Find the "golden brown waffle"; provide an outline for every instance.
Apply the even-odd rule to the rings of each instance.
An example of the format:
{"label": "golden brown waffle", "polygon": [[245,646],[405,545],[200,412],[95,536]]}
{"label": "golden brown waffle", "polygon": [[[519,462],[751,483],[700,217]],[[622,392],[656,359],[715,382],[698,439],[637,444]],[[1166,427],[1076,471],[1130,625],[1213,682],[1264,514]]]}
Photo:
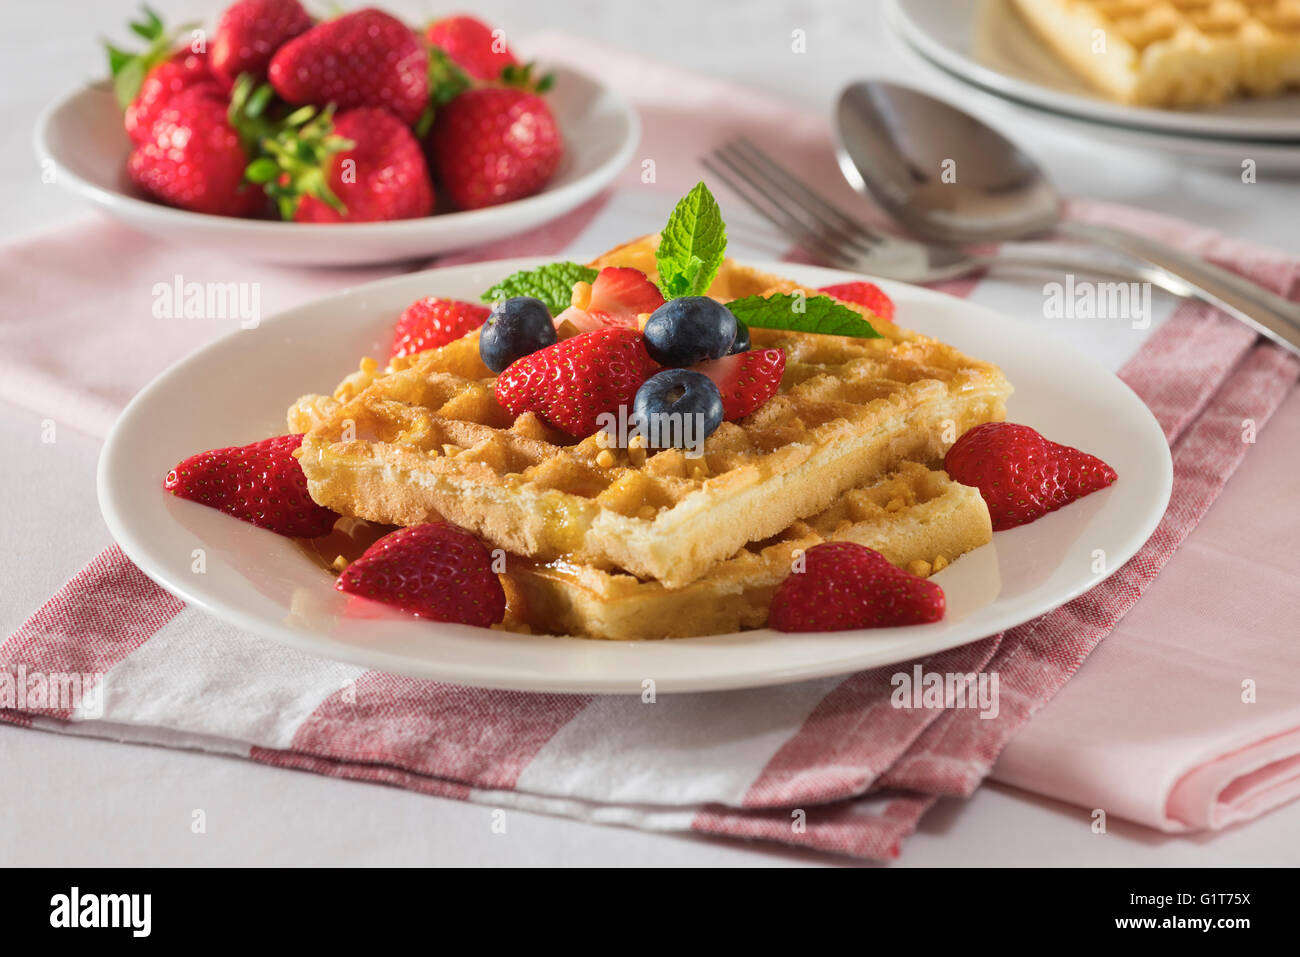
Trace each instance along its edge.
{"label": "golden brown waffle", "polygon": [[875,549],[893,563],[924,575],[937,571],[961,555],[990,541],[992,532],[988,511],[978,490],[953,482],[945,473],[907,462],[893,475],[871,485],[843,493],[830,509],[790,527],[773,541],[749,545],[733,557],[714,566],[704,577],[679,589],[561,561],[543,565],[513,558],[509,564],[509,576],[522,598],[522,617],[531,630],[617,640],[671,638],[728,633],[765,624],[773,592],[789,573],[798,554],[824,541],[851,541]]}
{"label": "golden brown waffle", "polygon": [[[752,330],[755,347],[783,347],[789,356],[780,392],[755,413],[738,423],[724,423],[709,437],[696,460],[673,448],[648,457],[643,450],[604,449],[604,432],[577,442],[549,428],[531,412],[514,419],[494,401],[492,375],[477,357],[477,335],[395,362],[386,375],[369,365],[343,383],[334,397],[306,396],[290,410],[290,428],[307,433],[299,456],[313,499],[344,514],[386,524],[409,525],[444,518],[474,531],[488,543],[542,563],[560,559],[598,569],[619,569],[677,588],[696,580],[749,543],[780,533],[797,520],[829,508],[843,492],[881,476],[905,461],[937,464],[955,438],[978,423],[1003,419],[1010,385],[995,366],[964,356],[950,346],[876,320],[882,339],[863,339]],[[709,294],[725,300],[754,293],[791,292],[797,284],[726,261]],[[646,237],[597,259],[596,265],[636,265],[651,274],[656,237]]]}
{"label": "golden brown waffle", "polygon": [[1214,104],[1237,95],[1271,95],[1300,84],[1300,0],[1014,0],[1022,15],[1055,51],[1098,90],[1119,101],[1140,105],[1182,107]]}

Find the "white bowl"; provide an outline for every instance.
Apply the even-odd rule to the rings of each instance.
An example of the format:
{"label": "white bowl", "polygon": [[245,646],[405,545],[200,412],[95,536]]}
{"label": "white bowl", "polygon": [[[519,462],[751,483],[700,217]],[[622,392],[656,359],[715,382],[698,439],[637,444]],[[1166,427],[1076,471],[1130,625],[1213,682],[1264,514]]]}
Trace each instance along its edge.
{"label": "white bowl", "polygon": [[556,83],[548,99],[565,138],[566,154],[554,178],[542,192],[528,198],[490,208],[385,223],[304,224],[225,217],[175,209],[143,198],[130,184],[124,169],[131,145],[122,123],[122,114],[107,83],[81,89],[50,106],[38,121],[34,141],[39,158],[53,165],[56,182],[81,195],[112,216],[136,228],[178,243],[197,244],[215,253],[248,260],[297,265],[352,265],[414,259],[472,246],[526,230],[565,214],[602,190],[630,160],[640,137],[640,123],[634,108],[621,94],[570,68],[556,68]]}

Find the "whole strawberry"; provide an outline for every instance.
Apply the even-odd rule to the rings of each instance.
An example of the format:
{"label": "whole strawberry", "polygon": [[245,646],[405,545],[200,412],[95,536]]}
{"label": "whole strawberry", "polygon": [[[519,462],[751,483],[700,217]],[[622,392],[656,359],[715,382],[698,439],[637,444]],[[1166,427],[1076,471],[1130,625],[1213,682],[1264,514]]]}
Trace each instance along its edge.
{"label": "whole strawberry", "polygon": [[503,620],[506,602],[503,586],[492,568],[492,558],[483,544],[467,531],[445,522],[398,529],[377,541],[343,571],[336,582],[337,590],[394,606],[419,617],[485,627]]}
{"label": "whole strawberry", "polygon": [[491,87],[469,90],[449,102],[436,116],[430,142],[433,165],[453,203],[464,211],[496,205],[529,196],[541,190],[554,174],[564,150],[562,135],[552,113],[542,97],[520,89]]}
{"label": "whole strawberry", "polygon": [[492,81],[499,79],[506,67],[516,65],[518,61],[505,43],[503,32],[494,30],[482,21],[468,15],[457,15],[434,21],[426,28],[426,40],[444,52],[469,75],[479,80]]}
{"label": "whole strawberry", "polygon": [[290,104],[325,106],[332,103],[342,110],[365,106],[386,107],[407,125],[414,125],[426,108],[428,96],[428,54],[419,39],[404,23],[381,11],[368,8],[319,24],[284,44],[272,57],[267,76],[278,94]]}
{"label": "whole strawberry", "polygon": [[786,353],[780,349],[763,349],[743,352],[696,364],[690,368],[706,375],[717,385],[722,396],[725,421],[735,421],[755,412],[778,392],[786,364]]}
{"label": "whole strawberry", "polygon": [[575,436],[587,436],[597,431],[599,416],[626,407],[630,413],[637,390],[659,368],[648,355],[641,335],[637,331],[623,328],[610,328],[577,335],[518,359],[497,378],[495,388],[496,400],[514,416],[531,411],[562,431]]}
{"label": "whole strawberry", "polygon": [[400,316],[396,325],[391,357],[406,355],[442,346],[480,328],[488,318],[491,310],[481,305],[446,298],[426,297],[411,304]]}
{"label": "whole strawberry", "polygon": [[244,181],[248,157],[240,135],[229,120],[227,100],[208,85],[196,85],[169,98],[150,127],[148,137],[137,146],[128,159],[128,175],[135,184],[158,201],[190,211],[229,216],[246,216],[259,212],[266,203],[261,188]]}
{"label": "whole strawberry", "polygon": [[302,435],[286,435],[272,438],[241,447],[227,447],[200,453],[185,460],[168,472],[163,488],[176,495],[217,509],[258,526],[286,536],[312,538],[323,536],[331,532],[338,515],[315,503],[308,494],[306,478],[293,454],[301,445]]}
{"label": "whole strawberry", "polygon": [[311,17],[297,0],[236,0],[221,16],[212,42],[211,55],[212,71],[229,84],[233,84],[240,74],[249,74],[258,79],[265,79],[272,56],[283,44],[313,27]]}
{"label": "whole strawberry", "polygon": [[945,459],[945,469],[956,482],[978,488],[989,510],[994,530],[1004,530],[1031,522],[1082,497],[1109,486],[1117,479],[1116,471],[1096,456],[1048,440],[1031,427],[1003,422],[981,424],[963,434],[949,450]]}
{"label": "whole strawberry", "polygon": [[194,53],[184,50],[154,67],[146,74],[136,97],[125,109],[124,126],[131,139],[138,144],[148,139],[153,124],[164,106],[175,96],[185,90],[196,86],[208,88],[216,96],[224,95],[226,86],[211,73],[208,55],[201,53]]}
{"label": "whole strawberry", "polygon": [[875,315],[887,321],[894,321],[895,305],[885,292],[873,283],[865,281],[857,281],[821,287],[819,291],[838,299],[863,306]]}
{"label": "whole strawberry", "polygon": [[826,542],[808,549],[803,558],[802,570],[793,571],[777,589],[770,606],[769,625],[777,630],[789,632],[818,632],[912,625],[940,621],[945,614],[945,595],[937,584],[917,577],[891,564],[878,552],[852,542]]}
{"label": "whole strawberry", "polygon": [[[430,215],[434,208],[434,191],[421,146],[409,128],[390,111],[375,106],[350,110],[332,119],[332,128],[324,134],[352,144],[335,152],[327,150],[321,166],[325,190],[316,189],[322,182],[310,171],[293,184],[303,192],[291,218],[299,222],[372,222],[416,218]],[[290,159],[290,179],[296,171],[294,162],[302,159],[300,154]]]}

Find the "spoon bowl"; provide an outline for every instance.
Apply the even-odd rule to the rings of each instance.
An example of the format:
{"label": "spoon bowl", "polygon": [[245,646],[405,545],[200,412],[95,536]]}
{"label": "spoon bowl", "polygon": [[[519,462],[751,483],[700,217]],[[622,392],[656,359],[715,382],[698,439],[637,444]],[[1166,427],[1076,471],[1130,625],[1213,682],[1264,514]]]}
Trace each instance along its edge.
{"label": "spoon bowl", "polygon": [[1035,162],[1007,138],[975,118],[920,91],[881,81],[862,81],[845,88],[837,104],[837,158],[844,176],[856,190],[873,198],[913,234],[937,242],[965,244],[1011,239],[1048,231],[1061,220],[1060,199]]}
{"label": "spoon bowl", "polygon": [[912,234],[933,242],[956,244],[992,243],[1055,232],[1108,247],[1161,268],[1185,281],[1197,297],[1219,308],[1300,355],[1300,306],[1242,277],[1161,242],[1114,227],[1064,219],[1061,199],[1034,160],[1008,139],[972,115],[921,91],[881,80],[855,82],[843,91],[836,107],[836,155],[845,179],[859,192],[872,198]]}

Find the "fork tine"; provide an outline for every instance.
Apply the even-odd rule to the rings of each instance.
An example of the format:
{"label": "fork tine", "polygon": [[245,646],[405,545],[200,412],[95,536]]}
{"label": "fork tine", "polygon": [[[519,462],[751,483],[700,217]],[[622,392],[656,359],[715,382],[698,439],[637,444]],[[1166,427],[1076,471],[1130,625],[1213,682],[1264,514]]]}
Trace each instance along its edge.
{"label": "fork tine", "polygon": [[829,264],[844,268],[857,268],[855,262],[837,245],[828,241],[819,235],[777,203],[760,187],[753,183],[747,175],[733,165],[725,155],[717,151],[701,159],[704,168],[718,178],[749,206],[779,229],[788,233],[808,252],[820,257]]}
{"label": "fork tine", "polygon": [[826,234],[849,255],[854,252],[867,255],[871,254],[874,243],[856,238],[818,214],[791,191],[783,178],[785,174],[777,167],[780,177],[764,169],[732,144],[728,144],[714,151],[715,155],[724,159],[735,170],[740,173],[773,204],[781,207],[787,215],[802,221],[807,228],[820,235]]}
{"label": "fork tine", "polygon": [[858,235],[871,244],[879,243],[882,238],[879,233],[836,208],[801,179],[779,164],[746,137],[741,136],[731,142],[731,148],[749,154],[751,164],[761,167],[771,181],[782,181],[787,193],[796,194],[809,206],[821,211],[821,215],[834,221],[841,230]]}

